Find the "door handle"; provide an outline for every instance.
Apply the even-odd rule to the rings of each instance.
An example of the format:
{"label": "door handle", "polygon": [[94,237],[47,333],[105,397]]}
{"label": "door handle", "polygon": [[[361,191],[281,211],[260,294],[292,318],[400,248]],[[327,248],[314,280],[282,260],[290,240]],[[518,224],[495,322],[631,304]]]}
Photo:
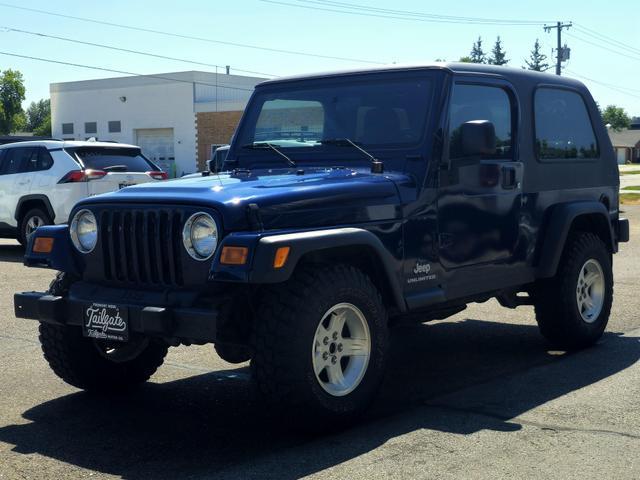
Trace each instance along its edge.
{"label": "door handle", "polygon": [[517,179],[517,172],[515,166],[502,166],[502,189],[514,189],[518,187],[519,183]]}

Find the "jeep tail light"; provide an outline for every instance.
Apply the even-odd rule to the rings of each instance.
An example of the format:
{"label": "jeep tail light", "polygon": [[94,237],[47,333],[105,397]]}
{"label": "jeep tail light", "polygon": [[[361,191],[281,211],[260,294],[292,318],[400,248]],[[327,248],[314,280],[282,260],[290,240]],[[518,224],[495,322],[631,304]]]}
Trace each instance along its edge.
{"label": "jeep tail light", "polygon": [[166,172],[162,171],[150,171],[145,173],[155,180],[166,180],[168,179],[168,175]]}
{"label": "jeep tail light", "polygon": [[100,170],[93,170],[90,169],[86,170],[77,170],[71,171],[64,176],[58,183],[61,184],[67,183],[86,182],[92,180],[100,179],[107,175],[107,172]]}

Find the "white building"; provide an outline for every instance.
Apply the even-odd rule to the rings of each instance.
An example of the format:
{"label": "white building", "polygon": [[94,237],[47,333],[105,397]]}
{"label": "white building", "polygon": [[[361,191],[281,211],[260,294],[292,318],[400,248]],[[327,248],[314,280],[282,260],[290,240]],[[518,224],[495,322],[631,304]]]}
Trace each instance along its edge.
{"label": "white building", "polygon": [[55,138],[83,140],[94,137],[100,140],[114,141],[139,145],[147,156],[159,164],[173,176],[196,171],[208,159],[211,145],[228,143],[255,85],[264,79],[260,78],[192,71],[142,76],[125,77],[51,84],[52,134]]}

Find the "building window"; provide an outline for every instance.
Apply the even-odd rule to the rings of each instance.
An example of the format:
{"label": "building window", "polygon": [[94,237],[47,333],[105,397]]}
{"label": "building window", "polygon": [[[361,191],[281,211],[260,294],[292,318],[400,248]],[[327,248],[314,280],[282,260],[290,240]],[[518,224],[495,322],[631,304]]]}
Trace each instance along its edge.
{"label": "building window", "polygon": [[97,122],[85,122],[85,133],[88,134],[93,134],[97,133]]}
{"label": "building window", "polygon": [[74,134],[74,124],[72,123],[63,123],[62,126],[62,131],[63,135],[70,135]]}
{"label": "building window", "polygon": [[108,124],[108,132],[111,133],[120,133],[121,131],[121,122],[119,121],[109,121]]}

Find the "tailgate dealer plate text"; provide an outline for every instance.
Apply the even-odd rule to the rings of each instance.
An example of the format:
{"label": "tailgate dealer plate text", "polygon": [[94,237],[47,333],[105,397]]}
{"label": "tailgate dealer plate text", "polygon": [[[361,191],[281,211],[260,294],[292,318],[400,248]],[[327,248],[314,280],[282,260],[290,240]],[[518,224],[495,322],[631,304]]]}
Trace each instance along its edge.
{"label": "tailgate dealer plate text", "polygon": [[84,336],[96,339],[124,342],[128,341],[129,337],[128,312],[127,308],[109,304],[105,304],[93,303],[84,307],[83,324],[83,332]]}

